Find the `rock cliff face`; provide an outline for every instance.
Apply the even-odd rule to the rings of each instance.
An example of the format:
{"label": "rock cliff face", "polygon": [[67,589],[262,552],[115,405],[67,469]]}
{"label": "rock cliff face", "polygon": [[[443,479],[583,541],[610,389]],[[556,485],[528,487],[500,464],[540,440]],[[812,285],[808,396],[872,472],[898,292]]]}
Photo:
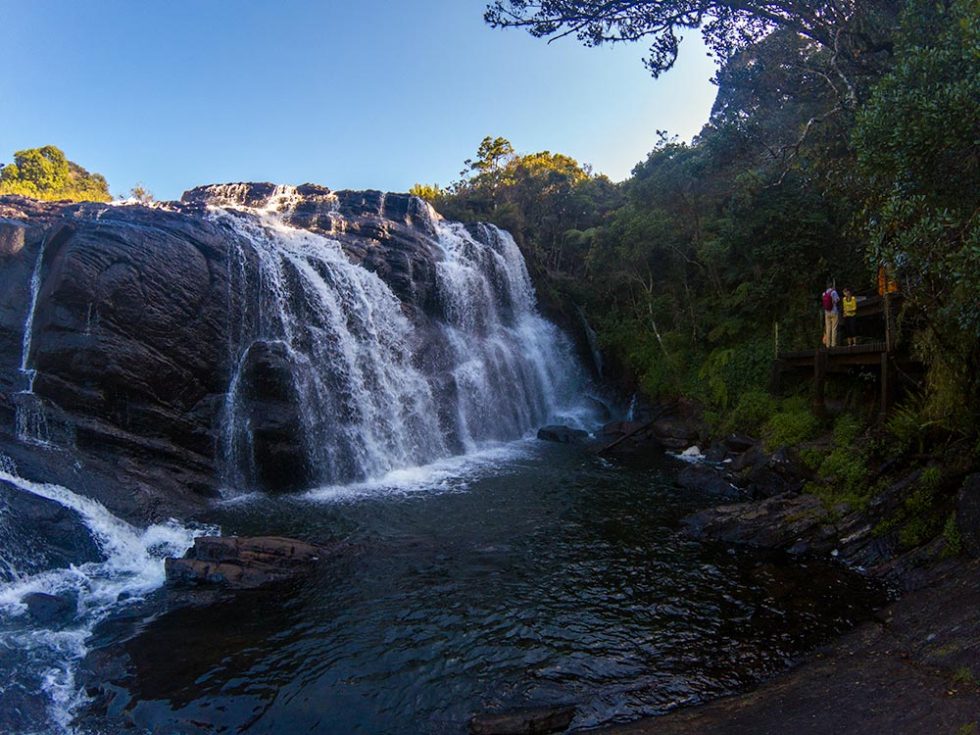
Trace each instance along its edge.
{"label": "rock cliff face", "polygon": [[[315,479],[302,434],[311,427],[301,422],[304,397],[295,376],[298,346],[280,337],[262,339],[263,304],[261,254],[247,244],[236,221],[275,211],[284,225],[322,234],[339,244],[347,261],[379,276],[400,303],[400,311],[417,332],[409,360],[423,371],[428,364],[434,386],[447,359],[445,341],[425,339],[426,330],[454,309],[440,283],[439,263],[447,257],[439,242],[437,217],[422,201],[407,195],[329,190],[320,186],[280,187],[269,184],[235,184],[193,188],[178,202],[152,207],[37,202],[17,197],[0,197],[0,450],[36,478],[65,484],[98,498],[117,514],[147,520],[169,515],[187,515],[206,498],[215,496],[222,481],[222,454],[236,437],[223,436],[232,380],[250,397],[237,418],[247,426],[252,479],[270,489],[295,489]],[[478,225],[468,229],[474,242],[493,243],[497,231]],[[491,294],[504,322],[510,306],[502,294]],[[488,292],[497,290],[502,276],[496,271],[486,279]],[[299,275],[321,267],[312,260],[295,268]],[[446,440],[445,450],[460,449],[462,439]],[[212,216],[213,206],[224,207],[225,218]],[[463,390],[452,381],[446,391]]]}

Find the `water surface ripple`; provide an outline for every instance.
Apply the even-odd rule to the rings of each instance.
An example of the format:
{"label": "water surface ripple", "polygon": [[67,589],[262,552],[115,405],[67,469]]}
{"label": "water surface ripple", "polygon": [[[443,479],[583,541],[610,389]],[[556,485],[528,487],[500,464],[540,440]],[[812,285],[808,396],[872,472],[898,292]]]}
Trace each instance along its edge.
{"label": "water surface ripple", "polygon": [[523,441],[452,471],[437,467],[345,494],[328,491],[290,498],[253,498],[218,508],[213,519],[226,533],[290,535],[313,540],[345,539],[345,547],[311,579],[284,592],[241,594],[231,602],[169,613],[147,625],[144,634],[127,644],[132,670],[125,682],[127,716],[140,726],[162,732],[335,733],[462,733],[473,712],[554,703],[577,704],[576,728],[628,720],[745,689],[865,616],[880,597],[860,578],[836,567],[776,559],[704,546],[676,534],[681,516],[711,501],[673,487],[671,464],[628,468],[561,446]]}

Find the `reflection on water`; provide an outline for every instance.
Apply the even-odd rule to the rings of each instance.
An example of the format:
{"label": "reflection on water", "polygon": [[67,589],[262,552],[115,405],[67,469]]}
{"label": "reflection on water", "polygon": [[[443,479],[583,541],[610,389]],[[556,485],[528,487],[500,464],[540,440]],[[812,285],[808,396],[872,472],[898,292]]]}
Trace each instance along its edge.
{"label": "reflection on water", "polygon": [[[245,593],[213,606],[179,609],[145,624],[143,634],[126,643],[130,670],[116,682],[126,691],[110,706],[111,721],[125,719],[158,732],[461,733],[473,712],[541,704],[576,703],[576,728],[632,719],[746,688],[867,614],[879,597],[860,579],[840,569],[812,563],[804,565],[703,546],[675,535],[678,519],[707,501],[672,487],[669,467],[625,468],[555,444],[519,443],[451,471],[439,466],[350,493],[316,492],[303,497],[252,498],[214,510],[225,533],[290,535],[312,540],[345,539],[344,550],[322,565],[315,577],[284,590]],[[88,724],[103,729],[107,720],[93,716]]]}

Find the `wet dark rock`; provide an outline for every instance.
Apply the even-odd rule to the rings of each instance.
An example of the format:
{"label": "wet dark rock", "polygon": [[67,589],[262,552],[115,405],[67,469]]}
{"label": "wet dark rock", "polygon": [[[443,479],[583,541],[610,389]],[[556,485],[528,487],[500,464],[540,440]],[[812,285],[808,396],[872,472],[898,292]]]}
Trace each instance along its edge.
{"label": "wet dark rock", "polygon": [[757,454],[755,449],[749,451],[754,455],[747,459],[739,478],[739,484],[754,498],[767,498],[787,492],[793,493],[801,491],[809,474],[794,451],[784,447],[779,449],[768,457],[763,454]]}
{"label": "wet dark rock", "polygon": [[[78,513],[54,501],[32,494],[0,479],[0,529],[5,547],[14,557],[5,559],[20,575],[102,560],[102,555],[88,528]],[[6,570],[0,567],[0,579],[4,578]]]}
{"label": "wet dark rock", "polygon": [[25,243],[25,232],[26,228],[22,223],[0,220],[0,257],[13,256],[20,252]]}
{"label": "wet dark rock", "polygon": [[[116,515],[142,523],[194,514],[216,495],[226,469],[222,428],[226,394],[242,350],[259,336],[257,290],[247,286],[259,266],[253,251],[242,244],[233,226],[204,216],[208,203],[267,207],[281,192],[275,185],[260,183],[201,187],[187,192],[182,201],[156,207],[36,202],[22,197],[0,196],[0,450],[12,457],[22,444],[14,435],[15,417],[23,408],[26,379],[19,368],[24,327],[31,298],[31,278],[42,250],[41,285],[32,330],[30,365],[37,371],[32,402],[50,429],[38,451],[51,453],[42,461],[16,457],[35,478],[66,484],[98,499]],[[378,274],[402,301],[403,312],[427,335],[441,309],[436,268],[442,257],[431,209],[423,201],[405,194],[339,191],[307,183],[282,203],[284,220],[337,240],[350,260]],[[254,449],[240,453],[242,474],[253,473],[259,487],[280,490],[302,487],[310,478],[302,432],[296,432],[295,401],[282,377],[284,356],[271,347],[259,345],[248,366],[250,380],[272,387],[244,409],[260,424]],[[439,349],[419,357],[434,375],[442,367]],[[488,244],[497,234],[493,229],[473,224],[473,234]],[[331,468],[332,476],[349,474],[347,468]]]}
{"label": "wet dark rock", "polygon": [[555,707],[525,708],[502,713],[486,713],[473,716],[469,724],[470,735],[539,735],[563,732],[568,728],[575,716],[576,706],[557,706]]}
{"label": "wet dark rock", "polygon": [[611,439],[629,434],[633,434],[644,427],[645,423],[634,421],[612,421],[604,425],[600,431],[600,434]]}
{"label": "wet dark rock", "polygon": [[980,556],[980,474],[973,474],[966,478],[958,494],[956,504],[956,512],[957,526],[962,540],[964,551],[975,557]]}
{"label": "wet dark rock", "polygon": [[586,441],[589,436],[588,432],[561,425],[549,425],[539,429],[537,433],[537,438],[541,440],[559,443],[578,443]]}
{"label": "wet dark rock", "polygon": [[754,445],[745,451],[737,454],[732,458],[731,467],[732,471],[739,472],[749,469],[763,466],[769,461],[769,457],[761,446]]}
{"label": "wet dark rock", "polygon": [[724,444],[732,453],[742,453],[747,451],[758,445],[758,441],[745,435],[737,434],[729,434],[724,440]]}
{"label": "wet dark rock", "polygon": [[804,543],[818,551],[829,551],[836,542],[836,533],[830,513],[814,495],[783,494],[761,501],[715,507],[694,514],[682,520],[686,533],[697,538],[767,549],[788,550]]}
{"label": "wet dark rock", "polygon": [[687,466],[679,472],[676,478],[677,484],[684,488],[715,496],[724,499],[736,500],[743,494],[724,475],[721,471],[710,466],[697,464]]}
{"label": "wet dark rock", "polygon": [[255,476],[247,480],[259,487],[273,491],[291,491],[308,487],[313,478],[313,471],[307,460],[307,453],[303,439],[307,432],[302,420],[300,398],[294,382],[290,355],[285,343],[260,341],[250,346],[244,359],[240,387],[242,420],[249,426],[249,437],[236,437],[242,453],[251,452],[250,462],[244,463],[255,471]]}
{"label": "wet dark rock", "polygon": [[57,595],[36,592],[26,595],[21,601],[27,605],[29,614],[34,621],[42,625],[63,624],[69,622],[75,615],[77,608],[77,603],[73,596],[65,595]]}
{"label": "wet dark rock", "polygon": [[652,431],[654,435],[665,448],[679,450],[686,449],[697,442],[701,433],[701,427],[697,421],[691,418],[675,416],[666,416],[658,419],[652,423]]}
{"label": "wet dark rock", "polygon": [[45,693],[37,691],[29,691],[21,684],[17,682],[4,682],[4,686],[0,687],[0,733],[29,733],[36,732],[37,723],[46,721],[46,715],[49,705],[48,697]]}
{"label": "wet dark rock", "polygon": [[185,586],[215,586],[231,589],[250,589],[291,578],[309,571],[328,551],[322,547],[293,539],[278,537],[198,537],[183,559],[169,558],[165,560],[167,582],[172,585]]}
{"label": "wet dark rock", "polygon": [[704,454],[706,460],[710,462],[719,463],[723,461],[727,457],[728,451],[724,443],[714,442],[707,450]]}

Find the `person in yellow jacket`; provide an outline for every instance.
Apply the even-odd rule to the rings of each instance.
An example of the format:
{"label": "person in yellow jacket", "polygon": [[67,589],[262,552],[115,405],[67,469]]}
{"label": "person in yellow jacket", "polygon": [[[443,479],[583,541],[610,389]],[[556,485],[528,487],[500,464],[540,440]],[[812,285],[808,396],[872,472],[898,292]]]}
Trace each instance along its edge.
{"label": "person in yellow jacket", "polygon": [[850,288],[845,287],[843,290],[844,297],[841,301],[842,315],[842,322],[843,332],[846,339],[846,345],[851,346],[857,344],[856,320],[857,306],[857,300]]}

